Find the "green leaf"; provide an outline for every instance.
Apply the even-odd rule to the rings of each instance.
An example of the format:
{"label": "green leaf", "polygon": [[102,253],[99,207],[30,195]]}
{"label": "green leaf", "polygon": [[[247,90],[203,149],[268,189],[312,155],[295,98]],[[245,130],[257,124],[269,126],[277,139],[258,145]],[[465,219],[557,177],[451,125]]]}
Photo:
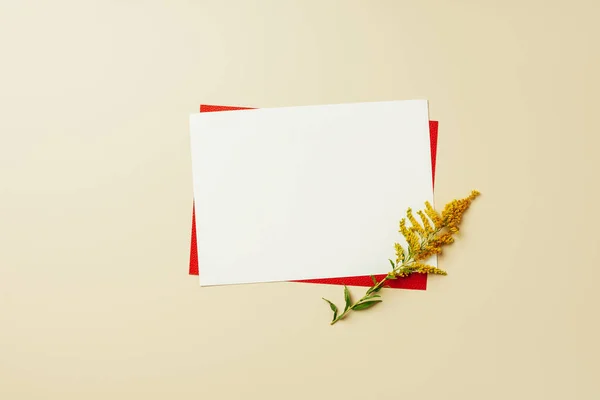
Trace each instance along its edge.
{"label": "green leaf", "polygon": [[351,299],[351,295],[349,290],[347,286],[344,286],[344,291],[345,307],[344,312],[348,310],[351,306],[352,304]]}
{"label": "green leaf", "polygon": [[381,296],[377,294],[372,294],[374,295],[370,295],[365,299],[380,298]]}
{"label": "green leaf", "polygon": [[396,268],[396,265],[392,259],[388,259],[393,269]]}
{"label": "green leaf", "polygon": [[382,302],[382,300],[371,300],[367,299],[364,301],[360,302],[356,304],[352,307],[352,310],[357,311],[363,310],[371,307],[378,303]]}
{"label": "green leaf", "polygon": [[376,287],[378,288],[372,287],[370,288],[369,288],[365,294],[364,298],[375,297],[373,296],[381,297],[378,295],[373,294],[377,292],[382,288],[380,287]]}
{"label": "green leaf", "polygon": [[330,301],[324,298],[322,299],[329,303],[330,307],[333,312],[333,317],[332,321],[336,319],[337,317],[338,310],[337,306]]}
{"label": "green leaf", "polygon": [[374,287],[372,287],[368,290],[366,294],[368,295],[372,293],[376,293],[381,290],[383,286],[380,286],[376,288]]}
{"label": "green leaf", "polygon": [[376,284],[378,283],[376,278],[372,275],[370,275],[370,277],[374,285],[378,285]]}
{"label": "green leaf", "polygon": [[376,286],[379,284],[375,284],[375,285],[371,287],[367,290],[366,295],[370,295],[369,294],[378,292],[381,288],[383,286]]}

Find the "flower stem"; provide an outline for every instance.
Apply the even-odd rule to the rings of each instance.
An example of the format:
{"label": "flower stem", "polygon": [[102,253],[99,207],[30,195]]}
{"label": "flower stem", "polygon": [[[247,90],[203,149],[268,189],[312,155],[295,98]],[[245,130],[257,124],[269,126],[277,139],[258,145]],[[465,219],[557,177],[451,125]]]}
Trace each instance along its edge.
{"label": "flower stem", "polygon": [[385,282],[389,279],[389,275],[386,275],[382,280],[368,290],[366,294],[364,296],[349,307],[342,313],[335,318],[330,324],[332,325],[344,318],[351,311],[353,307],[364,300],[368,297],[376,290],[382,287]]}

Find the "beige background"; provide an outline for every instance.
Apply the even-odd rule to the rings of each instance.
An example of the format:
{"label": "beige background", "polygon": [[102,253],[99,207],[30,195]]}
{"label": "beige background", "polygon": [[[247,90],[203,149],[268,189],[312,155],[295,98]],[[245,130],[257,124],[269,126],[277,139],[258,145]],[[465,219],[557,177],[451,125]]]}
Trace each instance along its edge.
{"label": "beige background", "polygon": [[[0,399],[201,399],[307,399],[508,399],[600,399],[598,255],[598,123],[596,117],[600,104],[599,1],[229,1],[2,1],[0,10]],[[440,205],[477,187],[483,194],[468,213],[462,237],[439,262],[451,275],[431,280],[427,292],[389,291],[382,305],[330,328],[330,313],[320,296],[342,301],[340,287],[287,283],[201,289],[187,271],[192,193],[187,118],[201,102],[262,107],[402,99],[429,98],[432,118],[441,121],[436,201]]]}

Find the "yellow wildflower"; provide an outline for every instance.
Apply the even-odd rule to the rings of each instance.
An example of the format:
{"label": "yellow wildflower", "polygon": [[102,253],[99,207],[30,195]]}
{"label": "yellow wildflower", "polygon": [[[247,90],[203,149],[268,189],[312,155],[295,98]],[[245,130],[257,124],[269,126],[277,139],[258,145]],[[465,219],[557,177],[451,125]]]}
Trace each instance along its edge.
{"label": "yellow wildflower", "polygon": [[457,228],[461,221],[464,213],[469,207],[471,203],[480,193],[476,191],[472,191],[472,193],[467,197],[463,199],[458,200],[454,200],[447,204],[442,212],[443,225],[451,229],[453,228]]}
{"label": "yellow wildflower", "polygon": [[421,263],[415,263],[413,268],[416,273],[428,274],[447,275],[447,272],[438,268],[434,267],[433,266]]}
{"label": "yellow wildflower", "polygon": [[395,249],[396,259],[396,264],[398,265],[402,263],[405,259],[405,252],[403,248],[399,243],[395,243],[394,245]]}
{"label": "yellow wildflower", "polygon": [[442,252],[441,248],[441,244],[437,243],[437,241],[433,240],[427,243],[420,251],[415,254],[415,260],[424,260],[435,254],[439,254]]}
{"label": "yellow wildflower", "polygon": [[399,277],[400,278],[409,276],[409,275],[413,272],[407,269],[402,269],[395,272],[395,277]]}
{"label": "yellow wildflower", "polygon": [[425,214],[422,210],[420,210],[417,212],[423,223],[423,226],[425,231],[428,236],[432,234],[433,232],[433,228],[429,220]]}
{"label": "yellow wildflower", "polygon": [[411,230],[406,227],[406,220],[403,218],[400,222],[400,227],[399,232],[401,232],[405,238],[409,246],[409,249],[412,254],[415,254],[419,250],[420,246],[420,241],[416,234]]}
{"label": "yellow wildflower", "polygon": [[452,232],[448,232],[443,234],[437,238],[438,243],[441,245],[445,245],[450,244],[454,242],[454,238],[452,236]]}
{"label": "yellow wildflower", "polygon": [[438,229],[442,228],[443,226],[442,218],[439,214],[432,206],[427,200],[425,203],[426,208],[425,213],[427,214],[434,224],[434,226]]}
{"label": "yellow wildflower", "polygon": [[412,226],[411,230],[414,232],[418,233],[422,237],[426,237],[426,234],[424,229],[416,219],[412,213],[412,209],[408,207],[407,213],[407,217],[410,222],[411,222]]}

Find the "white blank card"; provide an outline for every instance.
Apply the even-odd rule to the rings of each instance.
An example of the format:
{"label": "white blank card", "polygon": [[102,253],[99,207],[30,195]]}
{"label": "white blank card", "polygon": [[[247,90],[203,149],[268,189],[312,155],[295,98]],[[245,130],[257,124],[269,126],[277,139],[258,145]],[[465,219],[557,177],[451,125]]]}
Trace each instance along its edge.
{"label": "white blank card", "polygon": [[355,276],[382,273],[389,271],[388,258],[394,258],[393,242],[404,242],[397,225],[407,208],[421,209],[425,200],[433,202],[428,107],[426,100],[413,100],[262,109],[193,114],[190,118],[190,129],[200,282],[202,286]]}

